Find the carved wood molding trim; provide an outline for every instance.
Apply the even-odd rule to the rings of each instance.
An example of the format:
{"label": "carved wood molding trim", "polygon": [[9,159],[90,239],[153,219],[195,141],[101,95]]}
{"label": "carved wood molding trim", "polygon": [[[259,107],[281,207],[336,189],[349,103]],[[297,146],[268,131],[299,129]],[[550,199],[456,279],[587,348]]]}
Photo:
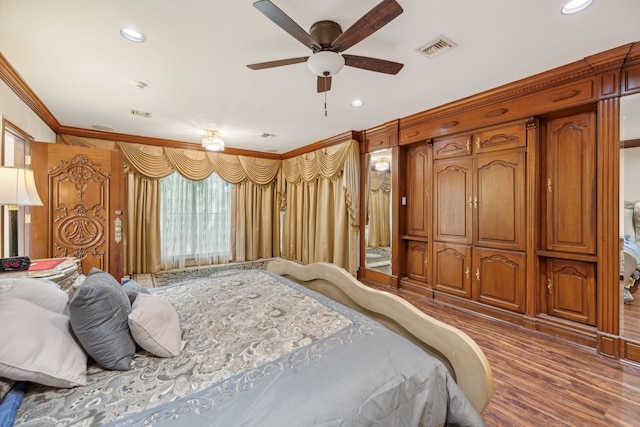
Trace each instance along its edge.
{"label": "carved wood molding trim", "polygon": [[494,103],[519,97],[526,94],[532,93],[570,81],[589,76],[594,76],[598,73],[622,67],[640,59],[640,42],[624,45],[604,52],[589,56],[581,60],[547,71],[465,98],[406,117],[401,119],[401,125],[407,126],[419,122],[428,122],[479,108]]}
{"label": "carved wood molding trim", "polygon": [[36,115],[41,118],[52,131],[57,133],[61,125],[44,104],[35,94],[15,70],[8,62],[4,56],[0,52],[0,77],[12,90]]}

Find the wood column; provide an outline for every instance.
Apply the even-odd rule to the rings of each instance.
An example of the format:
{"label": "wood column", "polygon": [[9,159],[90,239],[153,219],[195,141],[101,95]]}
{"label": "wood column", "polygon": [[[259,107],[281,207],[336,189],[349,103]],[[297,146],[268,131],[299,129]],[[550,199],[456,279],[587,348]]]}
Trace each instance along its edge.
{"label": "wood column", "polygon": [[619,181],[620,177],[619,122],[619,97],[603,99],[598,102],[597,118],[597,171],[597,193],[600,197],[597,201],[597,213],[598,223],[596,240],[597,244],[598,263],[597,276],[597,322],[598,328],[597,349],[600,354],[611,357],[619,358],[620,340],[619,336],[620,330],[619,250]]}

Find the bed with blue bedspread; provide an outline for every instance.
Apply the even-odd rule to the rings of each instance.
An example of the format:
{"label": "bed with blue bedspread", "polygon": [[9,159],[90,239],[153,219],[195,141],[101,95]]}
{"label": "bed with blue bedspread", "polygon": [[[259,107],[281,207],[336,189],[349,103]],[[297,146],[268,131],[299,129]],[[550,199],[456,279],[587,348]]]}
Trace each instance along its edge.
{"label": "bed with blue bedspread", "polygon": [[[492,387],[491,373],[484,355],[468,336],[423,314],[399,298],[364,287],[342,270],[328,264],[302,267],[286,262],[269,268],[276,271],[252,270],[190,281],[152,290],[150,294],[139,299],[161,301],[175,308],[179,323],[179,346],[161,358],[137,345],[126,369],[106,369],[88,357],[85,384],[67,387],[53,387],[29,382],[15,416],[15,426],[83,425],[130,426],[299,426],[366,425],[393,426],[484,425],[480,412],[489,401]],[[290,278],[297,277],[304,286],[280,275],[285,274]],[[438,357],[429,356],[424,351],[431,348]]]}

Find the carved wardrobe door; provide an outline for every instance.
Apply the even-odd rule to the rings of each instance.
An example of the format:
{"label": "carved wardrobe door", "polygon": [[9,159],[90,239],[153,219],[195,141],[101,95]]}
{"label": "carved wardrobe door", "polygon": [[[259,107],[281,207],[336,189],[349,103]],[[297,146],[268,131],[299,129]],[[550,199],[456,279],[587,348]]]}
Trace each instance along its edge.
{"label": "carved wardrobe door", "polygon": [[[56,144],[36,144],[32,152],[34,169],[39,190],[45,201],[46,221],[42,217],[39,223],[46,222],[37,229],[42,231],[46,227],[47,254],[39,253],[40,257],[78,257],[81,272],[87,274],[93,266],[110,273],[119,280],[123,275],[124,245],[123,223],[124,219],[123,164],[122,156],[120,152]],[[44,241],[38,243],[43,246]]]}

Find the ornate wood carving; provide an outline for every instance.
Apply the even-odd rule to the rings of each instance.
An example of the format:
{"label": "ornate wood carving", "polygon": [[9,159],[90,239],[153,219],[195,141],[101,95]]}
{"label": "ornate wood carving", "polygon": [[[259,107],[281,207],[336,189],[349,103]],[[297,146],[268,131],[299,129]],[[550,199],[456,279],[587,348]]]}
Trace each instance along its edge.
{"label": "ornate wood carving", "polygon": [[106,246],[105,224],[107,220],[109,207],[108,190],[110,172],[102,168],[100,163],[92,162],[86,155],[77,155],[68,161],[62,160],[59,165],[49,171],[49,177],[53,202],[51,208],[55,214],[53,218],[53,257],[75,257],[80,259],[80,269],[82,270],[84,260],[91,256],[93,265],[98,264],[105,268],[107,260],[105,260]]}

